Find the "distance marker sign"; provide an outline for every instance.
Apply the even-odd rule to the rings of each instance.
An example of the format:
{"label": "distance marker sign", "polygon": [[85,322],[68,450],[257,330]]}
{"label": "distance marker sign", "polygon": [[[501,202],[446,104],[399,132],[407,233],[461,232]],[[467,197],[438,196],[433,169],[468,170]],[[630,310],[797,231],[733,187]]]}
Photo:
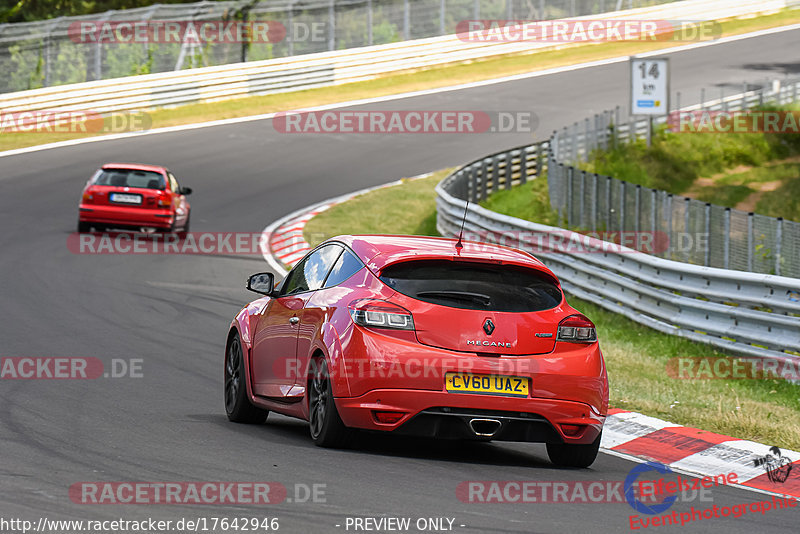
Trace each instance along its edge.
{"label": "distance marker sign", "polygon": [[670,78],[669,67],[669,60],[665,58],[635,58],[631,59],[631,115],[667,115],[669,111],[669,82]]}

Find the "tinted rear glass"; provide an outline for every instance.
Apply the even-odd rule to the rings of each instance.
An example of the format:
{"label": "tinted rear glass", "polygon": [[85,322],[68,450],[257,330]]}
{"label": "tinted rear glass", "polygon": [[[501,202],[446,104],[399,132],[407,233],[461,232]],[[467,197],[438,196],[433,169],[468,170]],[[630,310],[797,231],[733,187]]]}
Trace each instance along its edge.
{"label": "tinted rear glass", "polygon": [[158,173],[149,171],[118,169],[106,169],[100,171],[95,180],[93,185],[103,185],[155,189],[164,189],[165,185],[164,176]]}
{"label": "tinted rear glass", "polygon": [[550,309],[561,303],[562,293],[553,281],[538,271],[510,266],[442,261],[417,261],[392,265],[382,271],[380,279],[390,287],[403,294],[419,300],[452,308],[507,312],[529,312]]}

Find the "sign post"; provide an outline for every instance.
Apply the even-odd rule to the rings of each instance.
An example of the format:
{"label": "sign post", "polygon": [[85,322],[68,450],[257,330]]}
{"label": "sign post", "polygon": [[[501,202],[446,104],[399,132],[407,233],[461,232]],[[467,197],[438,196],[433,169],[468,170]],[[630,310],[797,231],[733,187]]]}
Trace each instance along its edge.
{"label": "sign post", "polygon": [[652,116],[667,115],[669,111],[670,81],[669,58],[642,58],[632,57],[630,62],[631,70],[631,99],[630,108],[632,116],[643,115],[649,117],[647,139],[648,146],[651,146],[652,132]]}

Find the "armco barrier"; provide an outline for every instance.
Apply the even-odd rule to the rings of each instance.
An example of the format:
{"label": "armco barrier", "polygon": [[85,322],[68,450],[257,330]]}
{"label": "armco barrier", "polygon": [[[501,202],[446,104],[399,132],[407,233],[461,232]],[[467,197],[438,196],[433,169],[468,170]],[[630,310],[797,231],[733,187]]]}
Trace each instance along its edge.
{"label": "armco barrier", "polygon": [[[218,100],[354,82],[390,73],[514,53],[523,53],[554,47],[553,43],[531,42],[464,42],[456,34],[382,45],[259,61],[66,85],[0,95],[0,111],[62,110],[92,110],[98,112],[122,111]],[[691,21],[716,20],[776,11],[789,6],[800,5],[800,0],[685,0],[672,3],[604,14],[604,18],[635,20],[684,20]],[[590,19],[598,15],[575,18]]]}

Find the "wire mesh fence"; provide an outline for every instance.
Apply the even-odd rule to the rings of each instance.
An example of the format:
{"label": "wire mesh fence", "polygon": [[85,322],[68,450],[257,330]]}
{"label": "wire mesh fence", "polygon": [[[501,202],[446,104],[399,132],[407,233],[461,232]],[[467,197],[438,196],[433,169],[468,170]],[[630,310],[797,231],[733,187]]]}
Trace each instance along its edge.
{"label": "wire mesh fence", "polygon": [[[603,13],[623,9],[669,3],[676,0],[232,0],[165,5],[155,4],[149,7],[26,23],[0,24],[0,71],[7,74],[0,79],[0,93],[125,76],[284,57],[453,34],[460,21],[480,19],[546,20]],[[246,29],[240,36],[230,29],[237,25]]]}
{"label": "wire mesh fence", "polygon": [[[579,165],[590,157],[593,151],[607,147],[609,142],[624,142],[645,136],[648,128],[668,122],[666,117],[659,117],[654,122],[632,120],[627,124],[620,123],[618,110],[603,113],[555,133],[550,142],[551,150],[548,156],[548,181],[551,206],[558,211],[569,228],[587,231],[633,233],[640,250],[668,259],[705,266],[800,278],[800,223],[724,207],[625,182],[614,178],[592,174],[580,169]],[[787,79],[764,84],[761,88],[709,101],[704,101],[694,108],[709,111],[739,111],[770,104],[783,105],[797,101],[800,80]]]}

